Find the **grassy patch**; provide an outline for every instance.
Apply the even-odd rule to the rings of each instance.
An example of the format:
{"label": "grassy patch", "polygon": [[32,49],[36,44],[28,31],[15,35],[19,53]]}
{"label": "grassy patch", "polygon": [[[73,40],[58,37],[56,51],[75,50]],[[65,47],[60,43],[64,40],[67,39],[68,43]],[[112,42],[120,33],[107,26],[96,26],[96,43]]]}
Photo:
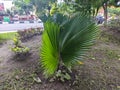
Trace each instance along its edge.
{"label": "grassy patch", "polygon": [[118,59],[119,57],[118,51],[119,52],[120,51],[116,50],[107,50],[106,48],[105,52],[108,58],[111,59]]}
{"label": "grassy patch", "polygon": [[16,34],[16,32],[12,32],[8,33],[0,33],[0,43],[7,40],[13,39],[13,38]]}

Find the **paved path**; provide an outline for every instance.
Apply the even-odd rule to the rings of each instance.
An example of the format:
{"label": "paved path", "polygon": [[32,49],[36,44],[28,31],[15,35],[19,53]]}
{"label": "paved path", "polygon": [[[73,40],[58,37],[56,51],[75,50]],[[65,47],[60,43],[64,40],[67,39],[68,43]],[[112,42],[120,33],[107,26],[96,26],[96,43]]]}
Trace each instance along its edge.
{"label": "paved path", "polygon": [[0,24],[0,33],[5,32],[11,32],[25,29],[32,28],[43,27],[43,23],[25,23],[19,24],[21,23],[18,23],[14,24]]}

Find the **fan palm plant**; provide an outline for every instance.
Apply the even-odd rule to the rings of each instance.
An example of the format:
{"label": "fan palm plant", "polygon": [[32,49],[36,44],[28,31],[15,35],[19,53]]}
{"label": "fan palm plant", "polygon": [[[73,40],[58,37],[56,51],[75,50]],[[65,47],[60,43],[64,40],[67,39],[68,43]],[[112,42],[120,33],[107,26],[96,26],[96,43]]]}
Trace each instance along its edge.
{"label": "fan palm plant", "polygon": [[93,45],[95,40],[98,35],[98,31],[97,27],[91,19],[86,15],[78,14],[76,14],[70,18],[60,25],[56,24],[58,23],[51,22],[49,21],[45,23],[45,26],[44,31],[42,37],[41,54],[40,52],[41,60],[41,64],[44,70],[44,74],[47,76],[49,76],[53,75],[56,71],[60,69],[59,67],[62,66],[64,66],[68,68],[72,66],[73,63],[77,62],[82,60],[85,55],[85,52],[89,50],[91,45]]}

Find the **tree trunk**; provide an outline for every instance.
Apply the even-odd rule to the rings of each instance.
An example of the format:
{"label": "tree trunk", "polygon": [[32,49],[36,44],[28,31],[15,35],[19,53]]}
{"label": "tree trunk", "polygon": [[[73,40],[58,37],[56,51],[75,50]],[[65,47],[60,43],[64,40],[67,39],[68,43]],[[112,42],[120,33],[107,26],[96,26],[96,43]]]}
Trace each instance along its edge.
{"label": "tree trunk", "polygon": [[107,2],[105,2],[103,6],[104,11],[104,15],[105,21],[104,25],[108,25],[107,24],[108,13],[107,8]]}
{"label": "tree trunk", "polygon": [[34,10],[33,14],[36,15],[37,10],[37,6],[33,5]]}

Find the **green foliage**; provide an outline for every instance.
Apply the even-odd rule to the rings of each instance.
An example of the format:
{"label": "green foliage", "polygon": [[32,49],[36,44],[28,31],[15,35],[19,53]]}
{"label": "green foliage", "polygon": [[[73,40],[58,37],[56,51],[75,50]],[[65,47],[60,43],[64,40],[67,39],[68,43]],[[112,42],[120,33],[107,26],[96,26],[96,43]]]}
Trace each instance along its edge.
{"label": "green foliage", "polygon": [[57,24],[49,22],[46,22],[45,26],[45,30],[42,37],[41,56],[42,67],[44,68],[44,74],[47,75],[51,75],[57,70],[58,62],[59,64],[58,58],[59,60],[59,53],[57,52],[58,50],[58,42],[57,44],[60,30],[60,28]]}
{"label": "green foliage", "polygon": [[[92,1],[86,0],[85,1],[81,0],[75,0],[75,5],[74,6],[76,10],[76,11],[80,11],[88,14],[92,14],[93,13],[94,14],[95,13],[95,9],[97,9],[96,4],[97,4],[95,0],[93,4],[93,0]],[[98,0],[97,2],[99,2]]]}
{"label": "green foliage", "polygon": [[90,18],[84,15],[78,15],[80,14],[73,16],[72,19],[70,19],[67,23],[63,25],[64,30],[62,30],[60,36],[61,34],[60,39],[60,50],[62,59],[65,65],[69,66],[70,65],[71,67],[71,64],[77,61],[82,60],[82,58],[85,54],[86,51],[89,50],[90,46],[94,44],[93,43],[96,37],[97,34],[98,36],[98,32],[97,28],[94,23]]}
{"label": "green foliage", "polygon": [[58,13],[60,13],[67,16],[71,16],[71,14],[73,14],[75,10],[73,6],[73,4],[68,4],[64,3],[56,4],[57,3],[53,4],[51,9],[50,12],[51,15]]}
{"label": "green foliage", "polygon": [[19,36],[18,35],[13,39],[14,45],[15,46],[10,49],[14,52],[15,52],[16,56],[23,55],[27,54],[28,53],[30,49],[28,47],[22,46],[21,45],[21,41],[19,40]]}
{"label": "green foliage", "polygon": [[31,5],[30,0],[13,0],[13,4],[17,7],[16,9],[18,12],[18,14],[25,14],[23,13],[28,14],[29,14],[31,10],[32,12],[33,10],[33,5]]}
{"label": "green foliage", "polygon": [[16,47],[12,48],[12,51],[16,53],[17,55],[20,54],[24,54],[28,53],[30,49],[27,47]]}
{"label": "green foliage", "polygon": [[120,19],[113,19],[109,21],[108,26],[113,29],[120,31]]}
{"label": "green foliage", "polygon": [[16,47],[20,45],[21,42],[20,41],[18,37],[16,36],[13,40],[14,44]]}
{"label": "green foliage", "polygon": [[120,15],[120,8],[108,8],[108,12],[111,14]]}
{"label": "green foliage", "polygon": [[60,70],[59,69],[56,73],[56,78],[61,81],[64,82],[66,81],[64,80],[70,80],[71,78],[71,77],[65,70],[64,72]]}
{"label": "green foliage", "polygon": [[73,0],[75,1],[71,0],[65,0],[67,4],[68,3],[69,3],[73,5],[75,9],[75,13],[77,11],[87,14],[90,14],[94,16],[95,15],[97,15],[98,11],[100,8],[105,6],[106,3],[108,7],[109,6],[117,6],[117,2],[119,2],[119,0]]}
{"label": "green foliage", "polygon": [[68,20],[68,16],[66,15],[64,15],[58,12],[59,13],[56,13],[52,16],[49,17],[49,21],[56,23],[59,25],[63,25],[61,24],[66,23],[64,21]]}
{"label": "green foliage", "polygon": [[112,19],[110,21],[109,19],[108,26],[114,30],[116,30],[120,31],[120,8],[108,8],[108,11],[112,17]]}
{"label": "green foliage", "polygon": [[58,5],[59,9],[59,12],[63,14],[64,15],[71,16],[74,12],[75,14],[75,11],[74,4],[68,4],[65,3]]}
{"label": "green foliage", "polygon": [[51,8],[50,5],[50,3],[53,3],[58,0],[30,0],[30,2],[33,6],[36,14],[37,14],[38,17],[43,18],[41,19],[47,21],[45,19],[47,18],[46,13],[49,15],[51,13],[49,12]]}
{"label": "green foliage", "polygon": [[52,6],[51,10],[50,11],[50,15],[52,15],[56,13],[57,12],[58,12],[57,4],[55,2]]}
{"label": "green foliage", "polygon": [[12,32],[8,33],[0,33],[0,42],[2,42],[8,40],[13,39],[16,34],[16,32]]}
{"label": "green foliage", "polygon": [[86,15],[76,14],[70,18],[65,22],[60,25],[56,24],[57,23],[49,22],[49,21],[45,23],[45,29],[43,33],[42,37],[41,54],[40,52],[42,66],[44,70],[44,74],[47,76],[50,76],[54,74],[56,70],[59,70],[61,66],[62,65],[68,68],[69,69],[72,65],[72,64],[77,62],[81,60],[82,60],[85,55],[85,52],[89,50],[91,45],[93,45],[95,40],[98,35],[98,30],[96,26],[92,20],[87,16]]}

